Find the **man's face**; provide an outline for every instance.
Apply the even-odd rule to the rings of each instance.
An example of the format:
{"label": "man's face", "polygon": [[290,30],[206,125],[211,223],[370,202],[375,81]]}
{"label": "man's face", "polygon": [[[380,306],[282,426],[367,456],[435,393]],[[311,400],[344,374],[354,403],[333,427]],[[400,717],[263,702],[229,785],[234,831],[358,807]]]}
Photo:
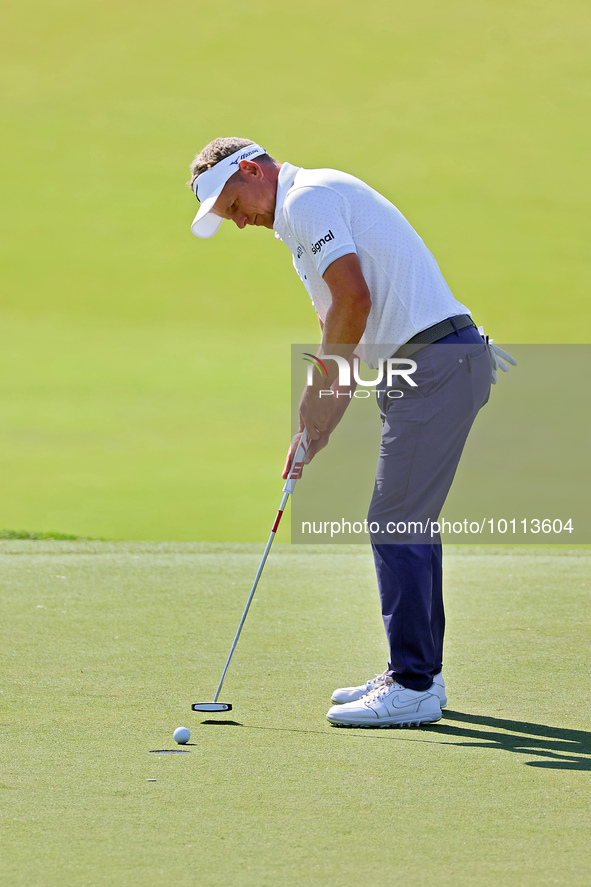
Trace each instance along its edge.
{"label": "man's face", "polygon": [[276,199],[276,182],[272,181],[272,176],[265,174],[265,166],[251,161],[240,161],[239,172],[228,181],[216,202],[212,211],[223,219],[234,221],[238,227],[242,229],[248,225],[263,226],[272,229],[274,220]]}

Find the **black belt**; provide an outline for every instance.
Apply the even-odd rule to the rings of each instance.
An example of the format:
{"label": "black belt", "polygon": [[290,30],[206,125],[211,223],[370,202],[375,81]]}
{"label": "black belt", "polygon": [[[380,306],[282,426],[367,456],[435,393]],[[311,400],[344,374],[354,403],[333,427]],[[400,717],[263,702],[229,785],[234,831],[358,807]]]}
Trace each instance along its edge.
{"label": "black belt", "polygon": [[450,334],[475,325],[470,315],[462,314],[444,320],[420,332],[408,340],[407,344],[415,344],[426,345],[434,343]]}
{"label": "black belt", "polygon": [[409,357],[426,346],[434,343],[454,332],[458,332],[466,328],[476,326],[469,315],[461,314],[444,320],[418,333],[410,339],[396,351],[396,356],[401,357]]}

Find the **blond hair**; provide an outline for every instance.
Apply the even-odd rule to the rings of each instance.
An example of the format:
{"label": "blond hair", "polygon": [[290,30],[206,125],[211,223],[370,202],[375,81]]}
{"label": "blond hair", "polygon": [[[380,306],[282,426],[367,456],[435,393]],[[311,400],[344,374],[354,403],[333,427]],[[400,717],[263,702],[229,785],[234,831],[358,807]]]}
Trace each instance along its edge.
{"label": "blond hair", "polygon": [[[190,165],[191,178],[187,185],[192,191],[194,182],[201,174],[210,169],[219,162],[242,148],[255,144],[252,140],[236,137],[226,137],[216,139],[207,144],[196,156]],[[274,160],[269,155],[265,154],[256,158],[257,162],[265,163]]]}

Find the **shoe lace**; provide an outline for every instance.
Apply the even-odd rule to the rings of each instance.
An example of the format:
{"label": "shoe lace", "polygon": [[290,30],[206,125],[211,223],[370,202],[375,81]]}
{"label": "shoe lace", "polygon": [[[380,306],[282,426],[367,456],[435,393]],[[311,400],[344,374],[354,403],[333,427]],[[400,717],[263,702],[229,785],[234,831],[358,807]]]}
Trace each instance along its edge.
{"label": "shoe lace", "polygon": [[387,680],[388,673],[386,671],[380,674],[376,674],[374,678],[367,681],[366,686],[369,693],[382,684]]}
{"label": "shoe lace", "polygon": [[394,689],[404,689],[401,685],[396,682],[393,678],[387,675],[384,675],[384,681],[366,695],[366,700],[377,701],[382,699],[386,696]]}

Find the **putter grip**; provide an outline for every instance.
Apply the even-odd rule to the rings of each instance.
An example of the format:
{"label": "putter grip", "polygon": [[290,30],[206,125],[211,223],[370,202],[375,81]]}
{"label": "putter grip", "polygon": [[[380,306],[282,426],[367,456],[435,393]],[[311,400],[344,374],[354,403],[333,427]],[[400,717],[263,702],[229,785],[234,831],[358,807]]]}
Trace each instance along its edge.
{"label": "putter grip", "polygon": [[301,475],[303,464],[303,460],[310,446],[311,440],[305,428],[301,436],[299,443],[293,458],[289,474],[284,486],[283,491],[287,493],[293,493],[295,484]]}

